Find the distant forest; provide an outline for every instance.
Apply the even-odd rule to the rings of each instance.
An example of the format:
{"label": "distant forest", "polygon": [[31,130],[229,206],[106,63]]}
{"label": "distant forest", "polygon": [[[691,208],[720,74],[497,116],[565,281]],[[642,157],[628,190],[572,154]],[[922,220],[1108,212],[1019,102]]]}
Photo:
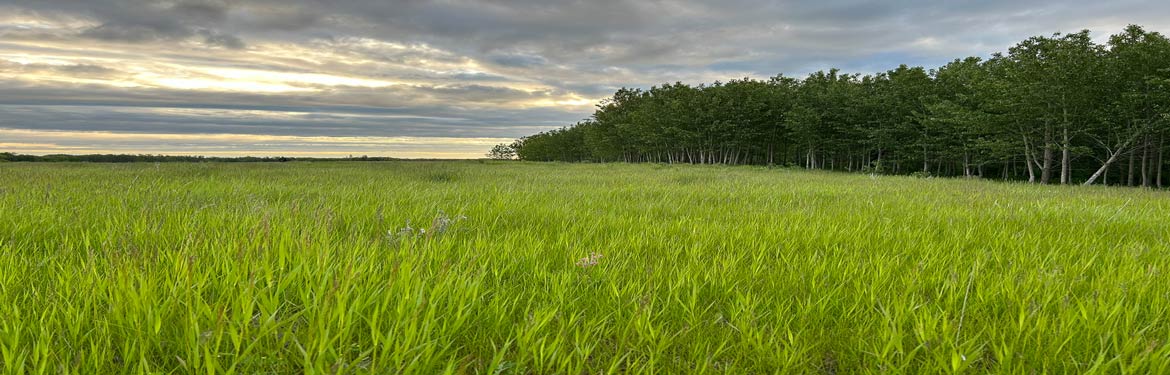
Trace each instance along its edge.
{"label": "distant forest", "polygon": [[817,169],[874,173],[982,177],[1043,183],[1163,186],[1166,142],[1170,127],[1170,43],[1164,35],[1131,25],[1101,46],[1091,39],[1088,31],[1031,38],[987,59],[969,56],[933,70],[906,66],[874,75],[846,74],[836,69],[813,73],[801,80],[780,75],[766,80],[746,79],[694,86],[678,83],[652,87],[648,90],[623,88],[599,104],[590,119],[570,126],[525,137],[492,150],[496,156],[513,153],[523,160],[541,161],[783,165]]}

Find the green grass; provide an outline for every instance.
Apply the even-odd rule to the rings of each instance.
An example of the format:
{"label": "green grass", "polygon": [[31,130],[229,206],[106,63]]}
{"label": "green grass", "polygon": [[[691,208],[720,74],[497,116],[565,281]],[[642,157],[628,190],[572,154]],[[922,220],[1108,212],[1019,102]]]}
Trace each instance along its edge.
{"label": "green grass", "polygon": [[[384,163],[186,164],[0,164],[0,370],[9,373],[479,373],[483,374],[981,372],[1012,373],[1170,373],[1170,197],[1167,192],[819,173],[746,167],[429,162]],[[442,216],[452,221],[445,231],[418,234]],[[593,267],[576,264],[593,252],[603,255]],[[409,223],[414,235],[398,234]]]}

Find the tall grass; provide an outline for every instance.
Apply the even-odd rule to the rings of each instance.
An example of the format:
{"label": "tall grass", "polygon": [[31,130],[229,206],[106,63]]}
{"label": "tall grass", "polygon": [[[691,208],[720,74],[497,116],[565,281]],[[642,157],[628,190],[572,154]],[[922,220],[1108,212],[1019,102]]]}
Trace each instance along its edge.
{"label": "tall grass", "polygon": [[0,369],[7,373],[469,373],[473,374],[930,372],[1170,373],[1170,224],[1170,198],[1164,192],[816,173],[743,167],[435,162],[384,163],[190,164],[0,164]]}

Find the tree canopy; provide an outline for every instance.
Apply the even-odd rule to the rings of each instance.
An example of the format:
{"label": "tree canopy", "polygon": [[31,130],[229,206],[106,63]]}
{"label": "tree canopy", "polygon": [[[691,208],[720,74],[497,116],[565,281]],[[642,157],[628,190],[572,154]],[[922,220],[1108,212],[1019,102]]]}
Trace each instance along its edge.
{"label": "tree canopy", "polygon": [[812,73],[800,80],[780,75],[764,80],[747,78],[694,86],[677,82],[643,89],[625,87],[599,104],[590,119],[566,127],[521,138],[510,146],[521,160],[539,161],[786,165],[825,170],[1015,179],[1043,183],[1094,183],[1163,186],[1165,137],[1170,133],[1170,39],[1132,24],[1103,45],[1094,42],[1087,31],[1030,38],[991,58],[967,57],[934,69],[902,65],[886,72],[866,75],[844,73],[836,69]]}

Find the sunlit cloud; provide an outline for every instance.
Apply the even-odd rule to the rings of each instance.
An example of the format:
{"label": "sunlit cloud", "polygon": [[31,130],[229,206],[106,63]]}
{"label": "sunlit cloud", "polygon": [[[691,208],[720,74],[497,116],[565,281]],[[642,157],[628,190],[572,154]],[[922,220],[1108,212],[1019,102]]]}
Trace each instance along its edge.
{"label": "sunlit cloud", "polygon": [[274,93],[304,91],[314,91],[310,89],[297,87],[281,84],[260,82],[244,80],[225,80],[194,78],[181,78],[161,77],[149,75],[145,75],[146,81],[159,86],[187,90],[200,90],[233,91],[268,93]]}
{"label": "sunlit cloud", "polygon": [[291,156],[332,157],[358,155],[410,158],[478,158],[483,156],[485,150],[496,144],[510,142],[511,138],[417,137],[366,137],[282,136],[247,134],[186,134],[44,131],[13,129],[0,129],[0,145],[5,151],[40,155],[60,153],[93,154],[120,153],[143,154],[231,156]]}
{"label": "sunlit cloud", "polygon": [[222,78],[226,80],[252,82],[285,82],[291,84],[307,84],[331,86],[383,87],[397,84],[389,81],[356,78],[314,73],[299,73],[277,72],[257,70],[210,68],[202,71]]}
{"label": "sunlit cloud", "polygon": [[[998,0],[965,3],[907,0],[889,2],[728,0],[720,3],[687,0],[578,2],[516,1],[511,2],[354,0],[327,2],[300,0],[170,1],[124,0],[9,0],[0,5],[0,130],[0,151],[59,152],[63,150],[171,153],[163,148],[212,154],[293,152],[324,154],[374,152],[477,156],[471,149],[489,144],[460,144],[450,139],[508,139],[566,125],[590,116],[595,104],[621,87],[647,87],[668,82],[701,83],[749,77],[764,78],[780,73],[797,76],[833,66],[869,74],[904,63],[935,67],[960,56],[986,56],[1028,36],[1092,28],[1097,41],[1133,22],[1164,33],[1170,26],[1170,3],[1135,0],[1092,2],[1086,0],[1025,2]],[[17,130],[40,131],[39,139],[11,140]],[[258,142],[258,137],[327,137],[321,142],[298,138]],[[133,141],[135,133],[149,135],[157,143]],[[239,142],[215,134],[254,137]],[[351,137],[376,137],[378,142],[359,142]],[[183,141],[159,138],[175,134]]]}

